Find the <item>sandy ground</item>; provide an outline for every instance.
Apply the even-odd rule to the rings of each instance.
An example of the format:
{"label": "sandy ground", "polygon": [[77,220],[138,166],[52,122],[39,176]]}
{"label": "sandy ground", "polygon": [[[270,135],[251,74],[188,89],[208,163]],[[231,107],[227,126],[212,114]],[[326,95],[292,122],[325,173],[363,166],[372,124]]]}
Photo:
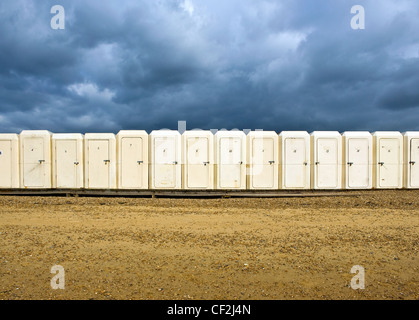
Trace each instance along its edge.
{"label": "sandy ground", "polygon": [[[0,299],[419,299],[419,191],[368,191],[352,197],[257,199],[151,199],[129,198],[0,197]],[[353,275],[350,271],[355,264],[365,267],[365,290],[354,290],[349,286]],[[53,276],[50,271],[55,264],[65,268],[65,290],[52,290],[50,283]]]}

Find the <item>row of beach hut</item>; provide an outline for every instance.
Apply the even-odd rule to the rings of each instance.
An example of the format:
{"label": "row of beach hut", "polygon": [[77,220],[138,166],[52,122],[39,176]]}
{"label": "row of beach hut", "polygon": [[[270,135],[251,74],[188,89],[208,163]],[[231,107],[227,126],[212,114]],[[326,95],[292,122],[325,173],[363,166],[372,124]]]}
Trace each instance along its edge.
{"label": "row of beach hut", "polygon": [[176,130],[156,130],[149,134],[144,130],[121,131],[116,135],[109,133],[57,134],[42,130],[26,130],[18,134],[0,134],[0,188],[49,189],[196,189],[246,189],[261,190],[284,189],[324,189],[419,188],[419,132],[358,132],[315,131],[310,134],[303,131],[284,131],[279,134],[272,131],[251,131],[247,135],[242,131],[218,131],[215,135],[209,131],[201,130],[185,131],[182,135]]}

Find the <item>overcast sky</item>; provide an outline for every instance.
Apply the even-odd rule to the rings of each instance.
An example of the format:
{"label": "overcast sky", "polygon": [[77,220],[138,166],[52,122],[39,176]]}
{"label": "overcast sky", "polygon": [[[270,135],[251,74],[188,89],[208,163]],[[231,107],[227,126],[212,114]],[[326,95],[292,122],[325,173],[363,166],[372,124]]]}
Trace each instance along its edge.
{"label": "overcast sky", "polygon": [[[369,130],[419,130],[419,0],[295,0],[267,1],[245,0],[168,0],[152,1],[62,0],[48,1],[22,0],[4,1],[0,1],[0,132],[19,132],[24,129],[47,129],[53,132],[117,132],[122,129],[177,129],[177,120],[187,120],[187,129],[259,129],[280,131],[287,130]],[[351,25],[351,7],[359,3],[365,7],[365,30],[352,30]],[[51,29],[51,7],[58,4],[65,8],[65,30]]]}

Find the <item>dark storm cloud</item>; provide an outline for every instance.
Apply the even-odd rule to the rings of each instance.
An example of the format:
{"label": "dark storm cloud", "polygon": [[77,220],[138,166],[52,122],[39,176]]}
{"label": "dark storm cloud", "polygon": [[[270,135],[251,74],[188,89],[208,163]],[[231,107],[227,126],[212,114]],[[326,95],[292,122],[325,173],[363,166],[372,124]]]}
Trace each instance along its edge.
{"label": "dark storm cloud", "polygon": [[[144,129],[177,128],[177,120],[187,120],[188,128],[227,128],[280,130],[419,130],[419,35],[419,4],[415,0],[391,1],[305,1],[262,1],[240,0],[218,1],[177,0],[159,1],[38,1],[23,0],[0,3],[0,132],[18,132],[23,129],[48,129],[55,132],[117,131],[121,129]],[[351,6],[362,3],[366,11],[366,29],[354,31],[350,28]],[[57,4],[64,6],[66,13],[66,30],[52,30],[50,8]]]}

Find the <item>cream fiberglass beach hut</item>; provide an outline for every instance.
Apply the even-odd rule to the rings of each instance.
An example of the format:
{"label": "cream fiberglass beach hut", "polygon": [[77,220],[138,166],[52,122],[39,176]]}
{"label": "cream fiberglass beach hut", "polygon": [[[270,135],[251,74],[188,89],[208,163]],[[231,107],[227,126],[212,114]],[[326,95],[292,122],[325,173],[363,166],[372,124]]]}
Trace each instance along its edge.
{"label": "cream fiberglass beach hut", "polygon": [[310,189],[310,135],[305,131],[284,131],[279,134],[280,166],[280,189]]}
{"label": "cream fiberglass beach hut", "polygon": [[19,188],[20,183],[19,180],[19,136],[16,134],[0,134],[0,188]]}
{"label": "cream fiberglass beach hut", "polygon": [[122,130],[116,135],[117,145],[117,158],[118,160],[117,165],[118,187],[120,189],[148,189],[148,167],[149,163],[148,158],[148,135],[146,131],[142,130]]}
{"label": "cream fiberglass beach hut", "polygon": [[404,135],[404,187],[409,188],[419,188],[419,132],[405,132]]}
{"label": "cream fiberglass beach hut", "polygon": [[215,135],[214,139],[216,162],[216,189],[246,189],[246,135],[241,131],[218,131]]}
{"label": "cream fiberglass beach hut", "polygon": [[311,177],[313,189],[341,189],[342,185],[342,137],[338,131],[316,131],[311,134],[311,160],[312,172]]}
{"label": "cream fiberglass beach hut", "polygon": [[373,157],[372,135],[368,132],[359,132],[344,132],[342,136],[343,138],[343,154],[344,152],[343,170],[345,185],[345,189],[372,189]]}
{"label": "cream fiberglass beach hut", "polygon": [[248,189],[258,189],[267,190],[278,189],[278,167],[279,163],[278,158],[278,136],[276,132],[272,131],[251,131],[247,136],[247,163],[248,167],[247,178],[247,183]]}
{"label": "cream fiberglass beach hut", "polygon": [[51,151],[51,132],[44,130],[24,130],[19,134],[20,150],[20,170],[21,188],[40,188],[44,189],[51,188],[52,184]]}
{"label": "cream fiberglass beach hut", "polygon": [[52,176],[53,174],[52,184],[54,188],[84,188],[84,173],[83,150],[83,143],[84,139],[82,134],[73,134],[52,134]]}
{"label": "cream fiberglass beach hut", "polygon": [[150,160],[150,189],[181,189],[182,180],[181,173],[181,136],[178,131],[170,130],[158,130],[156,131],[152,131],[149,137],[150,148],[150,152],[149,156]]}
{"label": "cream fiberglass beach hut", "polygon": [[185,131],[182,135],[182,142],[183,186],[184,189],[214,189],[214,137],[211,131],[199,130],[193,130],[189,131]]}
{"label": "cream fiberglass beach hut", "polygon": [[84,150],[85,160],[85,188],[92,189],[115,189],[117,184],[116,183],[116,141],[114,133],[86,133],[85,136]]}
{"label": "cream fiberglass beach hut", "polygon": [[373,133],[373,145],[374,149],[373,156],[374,165],[373,172],[373,186],[380,189],[391,188],[402,188],[403,182],[403,137],[400,132],[392,131],[381,131]]}

